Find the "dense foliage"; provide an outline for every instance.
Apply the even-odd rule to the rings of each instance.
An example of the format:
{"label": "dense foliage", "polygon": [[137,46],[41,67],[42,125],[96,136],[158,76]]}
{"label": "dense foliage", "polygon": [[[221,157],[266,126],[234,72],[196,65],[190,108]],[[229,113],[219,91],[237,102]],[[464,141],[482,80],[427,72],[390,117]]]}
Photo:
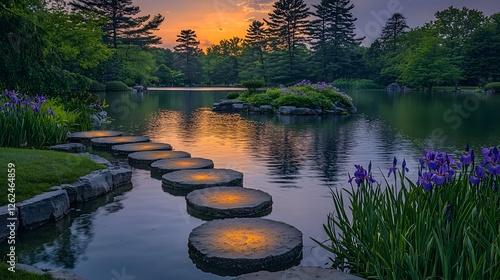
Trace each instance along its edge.
{"label": "dense foliage", "polygon": [[[452,156],[442,152],[426,151],[424,156],[420,159],[417,184],[405,176],[409,171],[404,160],[400,170],[395,157],[387,177],[377,182],[371,171],[371,162],[367,170],[358,164],[351,180],[351,189],[332,191],[335,212],[328,216],[328,222],[324,227],[329,238],[326,242],[317,242],[324,248],[334,254],[333,267],[369,278],[386,279],[500,279],[500,194],[497,189],[500,172],[500,154],[497,148],[483,148],[483,160],[478,164],[473,151],[467,146],[459,162],[455,162]],[[344,206],[346,194],[351,205],[348,211]]]}
{"label": "dense foliage", "polygon": [[351,97],[330,84],[322,82],[314,84],[306,80],[304,80],[290,87],[282,87],[268,90],[264,93],[250,93],[247,95],[244,94],[239,98],[255,106],[267,105],[271,105],[276,108],[282,106],[291,106],[309,108],[320,108],[326,110],[333,109],[334,105],[345,108],[353,107],[352,99]]}

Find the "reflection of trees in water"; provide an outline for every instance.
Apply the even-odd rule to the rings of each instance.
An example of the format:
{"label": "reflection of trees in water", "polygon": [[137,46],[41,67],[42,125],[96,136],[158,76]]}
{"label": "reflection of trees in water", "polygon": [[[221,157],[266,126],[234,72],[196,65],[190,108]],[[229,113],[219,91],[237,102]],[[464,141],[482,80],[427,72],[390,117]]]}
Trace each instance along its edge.
{"label": "reflection of trees in water", "polygon": [[41,262],[69,269],[74,268],[77,262],[86,259],[85,253],[88,246],[94,237],[93,222],[100,208],[107,214],[115,213],[123,209],[122,199],[126,198],[122,194],[132,189],[132,185],[128,185],[119,188],[112,192],[104,196],[80,206],[81,212],[73,212],[55,223],[47,224],[33,231],[20,234],[19,238],[21,246],[17,246],[19,259],[21,263],[25,263],[32,264]]}

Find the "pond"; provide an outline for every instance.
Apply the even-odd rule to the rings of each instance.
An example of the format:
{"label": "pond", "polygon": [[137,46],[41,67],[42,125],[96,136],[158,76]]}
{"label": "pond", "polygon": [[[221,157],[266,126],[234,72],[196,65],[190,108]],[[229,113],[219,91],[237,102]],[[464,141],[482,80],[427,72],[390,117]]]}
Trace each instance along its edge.
{"label": "pond", "polygon": [[[274,203],[272,211],[266,218],[287,223],[303,232],[304,249],[301,266],[330,266],[329,255],[312,241],[311,237],[320,240],[326,239],[322,226],[333,207],[329,189],[348,187],[349,174],[354,172],[354,164],[367,165],[372,160],[375,179],[382,180],[381,172],[386,175],[395,155],[400,161],[406,157],[410,170],[409,177],[416,180],[418,159],[424,148],[440,149],[458,155],[468,142],[474,149],[500,144],[500,123],[498,115],[500,96],[449,93],[431,94],[414,93],[388,94],[383,91],[350,91],[360,114],[347,117],[304,117],[220,114],[210,112],[212,103],[224,97],[228,91],[214,91],[209,89],[193,91],[183,89],[171,90],[156,89],[144,94],[120,93],[109,93],[103,96],[109,105],[107,110],[113,121],[106,129],[120,130],[130,135],[149,135],[153,141],[171,144],[175,150],[188,152],[194,157],[213,159],[216,168],[234,169],[244,173],[244,186],[264,191],[272,195]],[[187,243],[190,232],[204,222],[187,214],[184,197],[171,195],[162,189],[160,180],[151,178],[148,170],[133,169],[132,186],[119,189],[114,193],[72,211],[71,215],[60,221],[20,235],[17,250],[19,261],[43,268],[66,269],[90,279],[221,279],[223,273],[206,272],[196,267],[188,255]],[[6,244],[0,245],[3,253]]]}

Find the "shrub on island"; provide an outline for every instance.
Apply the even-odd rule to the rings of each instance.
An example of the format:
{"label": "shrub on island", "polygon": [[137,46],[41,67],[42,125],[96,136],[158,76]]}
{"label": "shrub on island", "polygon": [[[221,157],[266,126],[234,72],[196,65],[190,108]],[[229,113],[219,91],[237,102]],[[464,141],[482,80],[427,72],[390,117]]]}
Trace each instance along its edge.
{"label": "shrub on island", "polygon": [[127,91],[131,89],[124,83],[120,81],[111,81],[107,83],[106,82],[105,89],[107,91]]}

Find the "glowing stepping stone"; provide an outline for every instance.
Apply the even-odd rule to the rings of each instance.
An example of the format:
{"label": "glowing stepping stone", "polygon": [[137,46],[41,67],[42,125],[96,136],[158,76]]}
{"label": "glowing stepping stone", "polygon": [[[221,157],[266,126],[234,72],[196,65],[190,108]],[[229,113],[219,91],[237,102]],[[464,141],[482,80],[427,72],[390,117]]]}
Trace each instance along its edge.
{"label": "glowing stepping stone", "polygon": [[151,175],[156,178],[168,173],[181,170],[200,169],[211,169],[215,166],[212,160],[200,158],[173,158],[171,159],[164,159],[156,161],[151,164]]}
{"label": "glowing stepping stone", "polygon": [[202,219],[219,218],[252,217],[262,216],[270,213],[272,208],[272,197],[267,193],[259,190],[237,187],[213,187],[211,188],[196,190],[189,193],[186,197],[187,207],[188,213],[194,216]]}
{"label": "glowing stepping stone", "polygon": [[162,150],[171,151],[173,147],[169,144],[159,143],[147,142],[149,143],[139,143],[125,144],[112,146],[111,150],[112,149],[114,153],[121,154],[128,154],[136,152],[149,151],[157,151]]}
{"label": "glowing stepping stone", "polygon": [[95,138],[91,140],[91,143],[93,147],[104,148],[109,148],[114,145],[116,145],[134,143],[149,142],[150,138],[146,136],[121,136],[117,137],[113,137]]}
{"label": "glowing stepping stone", "polygon": [[[148,166],[152,163],[159,160],[164,159],[190,158],[191,156],[189,153],[181,151],[157,150],[153,151],[147,151],[130,153],[128,156],[128,161],[129,165],[135,165]],[[112,148],[114,149],[116,147],[116,146]],[[149,143],[152,144],[154,143]]]}
{"label": "glowing stepping stone", "polygon": [[211,221],[193,229],[189,236],[188,245],[190,258],[203,270],[216,273],[220,271],[227,275],[238,275],[244,273],[287,267],[291,267],[299,261],[302,255],[302,233],[293,226],[281,222],[260,218],[235,218]]}
{"label": "glowing stepping stone", "polygon": [[107,137],[114,137],[123,135],[123,132],[117,131],[84,131],[82,132],[78,132],[72,133],[67,136],[67,141],[72,142],[88,142],[92,139],[94,138]]}
{"label": "glowing stepping stone", "polygon": [[242,186],[243,180],[243,174],[240,172],[228,169],[200,169],[196,170],[182,170],[169,173],[162,176],[162,184],[164,188],[179,192],[183,192],[186,194],[193,190],[219,186]]}

